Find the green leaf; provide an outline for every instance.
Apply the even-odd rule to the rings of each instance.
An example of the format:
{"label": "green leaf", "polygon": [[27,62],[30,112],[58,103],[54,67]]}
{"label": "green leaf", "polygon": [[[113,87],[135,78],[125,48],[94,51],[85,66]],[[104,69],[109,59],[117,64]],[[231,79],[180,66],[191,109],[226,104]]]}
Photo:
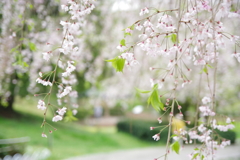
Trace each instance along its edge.
{"label": "green leaf", "polygon": [[28,7],[31,9],[33,9],[33,5],[32,4],[28,4]]}
{"label": "green leaf", "polygon": [[158,84],[154,84],[153,89],[154,90],[158,89]]}
{"label": "green leaf", "polygon": [[116,64],[117,62],[117,66],[116,71],[118,72],[122,72],[124,67],[125,61],[125,59],[120,58],[118,59],[117,60]]}
{"label": "green leaf", "polygon": [[151,97],[150,95],[147,101],[148,105],[151,103]]}
{"label": "green leaf", "polygon": [[192,158],[192,160],[196,158],[199,154],[200,153],[198,153],[194,154],[194,156]]}
{"label": "green leaf", "polygon": [[171,34],[171,41],[175,44],[177,40],[177,35],[175,34]]}
{"label": "green leaf", "polygon": [[172,150],[176,152],[178,154],[179,154],[180,146],[179,142],[177,141],[175,141],[171,146]]}
{"label": "green leaf", "polygon": [[118,57],[110,60],[106,60],[107,62],[111,62],[113,67],[114,67],[117,72],[122,72],[125,64],[125,59],[119,58]]}
{"label": "green leaf", "polygon": [[143,90],[136,88],[137,91],[141,93],[150,93],[152,91]]}
{"label": "green leaf", "polygon": [[151,95],[151,104],[153,108],[157,111],[161,110],[160,109],[160,103],[162,102],[160,102],[157,90],[154,90]]}
{"label": "green leaf", "polygon": [[125,31],[124,36],[124,37],[129,36],[127,35],[131,36],[131,33],[126,33]]}
{"label": "green leaf", "polygon": [[209,64],[206,64],[207,67],[212,68],[214,67]]}
{"label": "green leaf", "polygon": [[30,42],[29,41],[28,45],[31,51],[33,51],[33,52],[37,50],[36,47],[36,45],[34,43]]}
{"label": "green leaf", "polygon": [[203,73],[204,71],[207,75],[208,71],[208,70],[206,66],[203,68]]}
{"label": "green leaf", "polygon": [[74,117],[71,110],[68,110],[65,117],[64,116],[64,121],[67,122],[68,122],[79,120],[75,117]]}
{"label": "green leaf", "polygon": [[201,160],[205,159],[204,158],[204,155],[201,155]]}
{"label": "green leaf", "polygon": [[29,67],[29,65],[25,62],[22,63],[23,67]]}
{"label": "green leaf", "polygon": [[[160,99],[158,91],[158,84],[155,84],[152,89],[152,91],[150,91],[151,93],[147,101],[149,106],[149,104],[151,104],[153,108],[157,111],[160,111],[161,108],[163,111],[164,107],[164,106]],[[149,93],[149,91],[145,91],[145,93]]]}
{"label": "green leaf", "polygon": [[134,30],[134,24],[128,28],[132,29],[130,30]]}
{"label": "green leaf", "polygon": [[125,39],[123,39],[120,41],[120,45],[125,46],[126,46],[125,41]]}
{"label": "green leaf", "polygon": [[170,138],[178,136],[179,135],[173,134]]}
{"label": "green leaf", "polygon": [[200,149],[196,148],[193,150],[197,150],[196,151]]}

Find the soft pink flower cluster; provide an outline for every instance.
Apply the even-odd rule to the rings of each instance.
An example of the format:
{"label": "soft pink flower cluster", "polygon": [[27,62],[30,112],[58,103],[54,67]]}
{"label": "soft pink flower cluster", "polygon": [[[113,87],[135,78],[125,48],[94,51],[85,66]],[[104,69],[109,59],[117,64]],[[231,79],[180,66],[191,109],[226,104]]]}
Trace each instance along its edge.
{"label": "soft pink flower cluster", "polygon": [[67,108],[65,107],[61,108],[63,109],[59,109],[56,111],[58,114],[59,115],[55,115],[52,120],[54,122],[61,121],[62,120],[64,115],[66,112]]}
{"label": "soft pink flower cluster", "polygon": [[[42,53],[44,61],[50,61],[54,56],[55,60],[52,61],[57,64],[56,65],[55,69],[49,73],[45,73],[39,72],[39,78],[37,78],[36,82],[41,84],[45,86],[50,86],[50,92],[46,94],[46,96],[43,100],[39,100],[38,103],[37,108],[45,111],[44,115],[46,115],[47,109],[49,107],[55,107],[50,102],[50,98],[45,98],[51,95],[52,89],[55,83],[58,87],[57,99],[58,105],[63,105],[63,103],[70,103],[66,97],[69,96],[73,98],[77,98],[78,96],[77,92],[72,90],[72,85],[77,82],[76,76],[72,73],[76,70],[75,62],[76,64],[76,57],[79,57],[80,53],[77,43],[76,37],[82,34],[81,28],[85,25],[85,16],[90,13],[95,7],[92,0],[84,0],[80,1],[72,0],[67,0],[67,4],[61,5],[62,10],[69,13],[71,17],[67,21],[61,20],[60,24],[62,27],[63,34],[63,38],[60,46],[58,50],[54,49],[50,51]],[[59,113],[53,117],[52,120],[53,122],[57,122],[62,120],[65,114],[69,108],[63,107],[55,112]],[[72,109],[72,114],[76,116],[78,105],[76,104],[68,104],[68,107],[72,105],[73,111]],[[56,82],[57,73],[58,69],[63,70],[62,74],[60,70],[61,78],[57,78],[63,80],[60,82]],[[47,135],[43,132],[41,137],[47,137]],[[45,116],[44,121],[42,125],[43,127],[45,124]],[[48,46],[51,43],[47,43]],[[47,107],[45,104],[46,101]]]}
{"label": "soft pink flower cluster", "polygon": [[[124,44],[117,47],[121,53],[120,57],[125,59],[128,66],[134,66],[130,64],[134,61],[137,62],[134,55],[135,48],[139,48],[147,55],[156,58],[160,57],[165,60],[155,62],[157,65],[162,64],[166,67],[150,67],[150,71],[157,70],[157,74],[153,76],[158,77],[150,80],[151,86],[158,84],[159,89],[163,90],[163,84],[169,76],[174,87],[166,93],[173,97],[178,94],[177,91],[181,90],[185,85],[192,82],[187,76],[186,71],[191,71],[191,67],[197,67],[202,69],[201,73],[205,73],[208,79],[210,68],[215,68],[215,73],[217,70],[217,63],[219,58],[228,45],[235,46],[235,51],[232,55],[234,57],[240,62],[240,54],[236,50],[239,49],[240,39],[238,35],[233,35],[233,31],[226,27],[228,24],[222,20],[225,18],[240,18],[240,13],[236,6],[234,9],[236,1],[230,0],[224,0],[213,4],[213,2],[209,0],[199,0],[191,1],[180,4],[178,9],[169,9],[164,11],[153,9],[154,13],[135,22],[131,27],[124,30],[125,31]],[[210,124],[204,123],[200,125],[193,131],[188,132],[190,139],[189,144],[194,138],[205,144],[206,148],[202,149],[203,153],[206,157],[215,153],[215,149],[225,147],[226,145],[230,145],[230,141],[221,141],[219,143],[213,139],[213,130],[217,129],[221,131],[226,131],[235,128],[230,119],[226,120],[226,125],[217,124],[216,120],[211,121],[216,114],[214,109],[216,102],[215,95],[216,91],[211,91],[209,79],[207,83],[211,97],[204,97],[202,100],[202,104],[199,108],[200,116]],[[126,35],[132,35],[136,32],[138,32],[138,40],[135,44],[125,43]],[[140,16],[144,15],[149,13],[150,8],[144,7],[140,12]],[[171,109],[175,104],[170,107],[169,102],[166,102],[164,109]],[[152,138],[156,141],[160,139],[160,134],[155,134]],[[171,125],[171,118],[174,112],[170,111],[169,125]],[[176,139],[180,137],[176,135]],[[180,87],[179,82],[182,82]],[[149,129],[154,129],[154,126]],[[232,10],[237,10],[233,12]]]}

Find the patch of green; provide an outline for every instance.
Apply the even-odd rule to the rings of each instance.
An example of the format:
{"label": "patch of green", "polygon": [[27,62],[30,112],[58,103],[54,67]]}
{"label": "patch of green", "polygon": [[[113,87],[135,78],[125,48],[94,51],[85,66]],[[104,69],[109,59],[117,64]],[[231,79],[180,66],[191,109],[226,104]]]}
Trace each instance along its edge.
{"label": "patch of green", "polygon": [[237,135],[237,139],[240,139],[240,121],[238,121],[234,123],[235,127],[233,130],[234,131],[235,131]]}
{"label": "patch of green", "polygon": [[[31,139],[28,143],[28,147],[32,148],[36,150],[47,148],[51,150],[51,157],[48,158],[52,160],[57,160],[87,154],[99,152],[108,152],[120,149],[125,149],[145,147],[159,145],[159,143],[155,143],[145,142],[138,139],[126,133],[117,133],[115,127],[106,127],[108,128],[82,126],[79,122],[74,122],[69,123],[59,122],[57,123],[51,122],[51,115],[49,115],[47,121],[57,129],[55,132],[51,127],[46,127],[44,132],[47,134],[48,138],[42,138],[41,135],[44,129],[40,127],[42,122],[43,118],[41,111],[36,109],[37,101],[38,100],[30,99],[25,101],[23,100],[18,101],[16,107],[17,111],[23,115],[18,118],[11,119],[0,117],[0,137],[6,138],[29,137]],[[49,129],[53,131],[53,133],[49,135]]]}

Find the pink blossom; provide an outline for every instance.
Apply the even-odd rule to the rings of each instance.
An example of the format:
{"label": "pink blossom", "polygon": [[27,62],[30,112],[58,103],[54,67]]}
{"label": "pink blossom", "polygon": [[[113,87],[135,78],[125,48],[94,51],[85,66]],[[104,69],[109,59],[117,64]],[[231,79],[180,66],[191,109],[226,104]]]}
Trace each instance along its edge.
{"label": "pink blossom", "polygon": [[194,65],[206,65],[206,64],[205,60],[201,59],[197,60],[194,62]]}
{"label": "pink blossom", "polygon": [[207,104],[211,102],[211,98],[207,97],[204,97],[202,100],[203,105],[204,104]]}
{"label": "pink blossom", "polygon": [[72,109],[72,114],[75,115],[79,112],[75,109],[73,111]]}
{"label": "pink blossom", "polygon": [[60,121],[64,118],[61,117],[63,116],[57,115],[53,117],[52,120],[54,122]]}
{"label": "pink blossom", "polygon": [[41,110],[45,110],[46,109],[45,102],[43,100],[39,100],[38,103],[37,108]]}
{"label": "pink blossom", "polygon": [[63,116],[66,112],[67,108],[65,107],[61,108],[63,109],[59,109],[56,111],[59,115]]}
{"label": "pink blossom", "polygon": [[160,140],[160,134],[154,134],[156,135],[152,136],[153,139],[157,141]]}
{"label": "pink blossom", "polygon": [[231,119],[229,117],[226,119],[226,123],[231,123]]}
{"label": "pink blossom", "polygon": [[126,27],[125,32],[128,33],[132,34],[133,30],[129,29],[131,28],[127,28]]}
{"label": "pink blossom", "polygon": [[154,127],[150,127],[150,130],[156,129]]}
{"label": "pink blossom", "polygon": [[44,133],[43,132],[41,136],[47,138],[47,135]]}
{"label": "pink blossom", "polygon": [[49,52],[45,52],[41,54],[43,54],[43,59],[47,61],[49,61],[49,60],[52,56],[53,55]]}
{"label": "pink blossom", "polygon": [[162,119],[160,118],[157,119],[159,123],[162,123]]}
{"label": "pink blossom", "polygon": [[142,9],[141,10],[139,14],[141,16],[145,14],[149,13],[149,11],[147,7],[146,7]]}

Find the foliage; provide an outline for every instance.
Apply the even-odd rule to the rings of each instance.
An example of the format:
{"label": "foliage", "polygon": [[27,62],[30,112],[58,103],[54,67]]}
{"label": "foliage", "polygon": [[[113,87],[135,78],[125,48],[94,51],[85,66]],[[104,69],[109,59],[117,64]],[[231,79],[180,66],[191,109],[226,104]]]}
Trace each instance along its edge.
{"label": "foliage", "polygon": [[121,104],[122,103],[117,103],[115,106],[109,109],[110,115],[115,116],[123,116],[125,113],[123,108]]}
{"label": "foliage", "polygon": [[93,115],[93,110],[88,108],[80,107],[78,109],[78,114],[77,112],[76,117],[80,120],[82,120]]}
{"label": "foliage", "polygon": [[[163,127],[159,127],[151,131],[149,126],[155,126],[160,125],[155,122],[144,121],[140,120],[125,120],[123,121],[118,122],[117,127],[118,131],[123,132],[129,133],[135,137],[136,137],[143,140],[148,141],[153,141],[152,136],[153,135],[159,132]],[[167,141],[168,129],[169,128],[166,128],[161,132],[160,137],[160,142],[166,143],[165,142]]]}
{"label": "foliage", "polygon": [[231,130],[229,130],[225,132],[219,131],[220,130],[215,130],[215,133],[216,131],[218,135],[225,140],[230,140],[231,142],[231,144],[235,144],[236,143],[237,133],[235,131]]}

